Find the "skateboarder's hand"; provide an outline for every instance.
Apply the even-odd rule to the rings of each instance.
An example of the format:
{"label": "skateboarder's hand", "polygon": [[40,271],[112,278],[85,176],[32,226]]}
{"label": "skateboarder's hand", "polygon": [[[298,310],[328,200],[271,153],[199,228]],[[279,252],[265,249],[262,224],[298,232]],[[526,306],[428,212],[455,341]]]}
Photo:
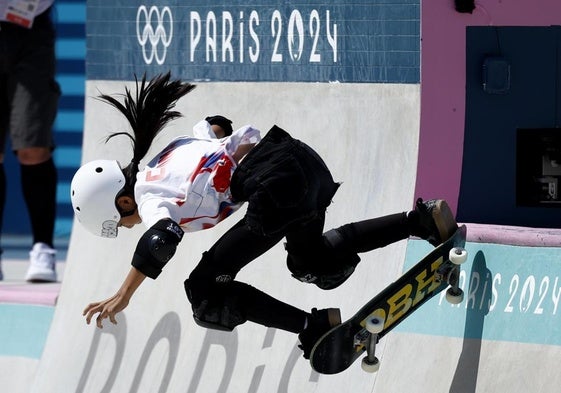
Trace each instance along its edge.
{"label": "skateboarder's hand", "polygon": [[117,325],[117,320],[115,319],[115,315],[127,307],[130,299],[138,287],[146,277],[145,275],[132,266],[128,274],[121,287],[115,295],[103,301],[91,303],[84,309],[83,314],[86,318],[87,324],[90,324],[92,318],[95,314],[99,314],[96,319],[96,324],[98,328],[103,328],[102,323],[104,319],[109,318],[110,322]]}
{"label": "skateboarder's hand", "polygon": [[83,315],[86,316],[86,320],[87,324],[90,324],[92,318],[95,314],[99,313],[96,319],[96,324],[98,328],[103,328],[102,323],[103,319],[109,318],[110,322],[114,324],[118,324],[114,316],[128,306],[129,299],[121,294],[118,293],[110,298],[100,302],[90,303],[83,312]]}

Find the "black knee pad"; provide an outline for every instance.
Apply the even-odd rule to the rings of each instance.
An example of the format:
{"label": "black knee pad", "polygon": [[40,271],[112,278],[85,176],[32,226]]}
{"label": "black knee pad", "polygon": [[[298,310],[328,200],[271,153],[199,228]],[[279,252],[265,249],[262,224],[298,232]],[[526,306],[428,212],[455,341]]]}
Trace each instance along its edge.
{"label": "black knee pad", "polygon": [[302,282],[315,284],[320,288],[324,290],[330,290],[338,287],[346,281],[353,273],[360,259],[355,253],[354,257],[358,260],[351,260],[352,256],[339,262],[337,268],[331,268],[328,270],[314,270],[310,269],[306,270],[301,270],[293,264],[290,255],[287,260],[287,265],[292,274],[293,277]]}
{"label": "black knee pad", "polygon": [[247,321],[243,311],[239,304],[239,297],[236,293],[235,288],[235,282],[212,282],[196,281],[190,278],[185,281],[184,285],[187,296],[192,306],[194,320],[200,326],[212,329],[226,331],[231,331],[237,326]]}
{"label": "black knee pad", "polygon": [[360,261],[360,257],[356,254],[342,246],[343,238],[336,230],[332,230],[328,239],[324,236],[324,246],[307,252],[300,253],[296,250],[291,250],[287,248],[288,253],[287,260],[287,267],[291,272],[293,277],[303,282],[315,284],[322,289],[327,290],[336,288],[346,281],[352,274]]}

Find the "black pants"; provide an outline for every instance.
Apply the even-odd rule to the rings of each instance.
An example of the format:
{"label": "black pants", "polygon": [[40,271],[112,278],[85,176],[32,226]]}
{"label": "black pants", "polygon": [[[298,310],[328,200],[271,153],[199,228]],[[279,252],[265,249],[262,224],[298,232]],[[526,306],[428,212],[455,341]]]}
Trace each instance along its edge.
{"label": "black pants", "polygon": [[[227,232],[205,254],[184,284],[193,309],[195,320],[203,326],[228,330],[248,320],[267,326],[294,332],[301,332],[308,313],[276,299],[253,287],[235,280],[237,274],[242,268],[274,246],[286,236],[287,250],[305,250],[308,256],[329,254],[323,236],[325,210],[338,187],[322,160],[312,149],[291,137],[278,127],[274,127],[253,151],[248,154],[236,171],[231,187],[234,197],[249,202],[246,216]],[[394,215],[347,225],[341,227],[344,240],[342,247],[355,252],[362,252],[385,245],[408,236],[408,232],[405,213]],[[312,257],[303,259],[311,264],[318,264]]]}

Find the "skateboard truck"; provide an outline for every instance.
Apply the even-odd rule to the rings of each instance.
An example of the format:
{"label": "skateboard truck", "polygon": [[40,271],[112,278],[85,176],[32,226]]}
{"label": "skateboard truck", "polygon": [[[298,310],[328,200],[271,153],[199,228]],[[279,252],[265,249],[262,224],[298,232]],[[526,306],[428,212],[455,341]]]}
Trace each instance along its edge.
{"label": "skateboard truck", "polygon": [[462,290],[459,286],[460,269],[459,265],[463,264],[467,258],[467,251],[461,247],[453,247],[449,253],[449,259],[450,263],[445,263],[441,265],[435,274],[435,281],[440,282],[445,282],[450,285],[446,292],[446,300],[452,304],[458,304],[462,302],[464,298],[464,294]]}
{"label": "skateboard truck", "polygon": [[[383,331],[385,321],[383,317],[375,314],[368,317],[365,321],[365,327],[356,334],[354,338],[354,347],[365,346],[367,355],[362,360],[361,366],[364,371],[371,373],[378,372],[380,365],[380,361],[375,355],[376,346],[379,341],[379,334]],[[451,287],[446,290],[446,300],[452,304],[458,304],[462,302],[464,297],[463,291],[459,286],[460,269],[459,265],[465,262],[467,258],[467,254],[466,250],[460,247],[453,247],[449,253],[449,263],[442,264],[435,273],[434,279],[438,283],[446,282]]]}
{"label": "skateboard truck", "polygon": [[[362,342],[366,344],[366,351],[367,355],[362,360],[361,366],[364,371],[371,373],[378,371],[380,365],[380,361],[375,355],[376,346],[379,341],[379,336],[377,335],[383,331],[385,321],[381,316],[371,315],[366,321],[365,327],[357,336],[361,336],[364,338]],[[356,336],[354,340],[359,339]]]}

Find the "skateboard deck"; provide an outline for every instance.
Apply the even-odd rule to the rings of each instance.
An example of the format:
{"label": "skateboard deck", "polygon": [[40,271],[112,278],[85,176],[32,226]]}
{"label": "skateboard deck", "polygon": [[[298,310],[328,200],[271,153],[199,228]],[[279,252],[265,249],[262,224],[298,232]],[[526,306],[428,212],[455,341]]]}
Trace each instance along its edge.
{"label": "skateboard deck", "polygon": [[344,371],[366,351],[367,355],[363,360],[362,366],[365,371],[373,372],[377,370],[379,363],[374,354],[376,343],[423,304],[450,285],[446,295],[447,300],[457,304],[463,300],[463,293],[458,285],[460,266],[467,258],[467,254],[463,248],[465,245],[467,229],[462,224],[448,240],[435,248],[420,261],[366,304],[350,319],[333,328],[318,340],[311,352],[310,359],[312,368],[319,373],[332,374]]}

